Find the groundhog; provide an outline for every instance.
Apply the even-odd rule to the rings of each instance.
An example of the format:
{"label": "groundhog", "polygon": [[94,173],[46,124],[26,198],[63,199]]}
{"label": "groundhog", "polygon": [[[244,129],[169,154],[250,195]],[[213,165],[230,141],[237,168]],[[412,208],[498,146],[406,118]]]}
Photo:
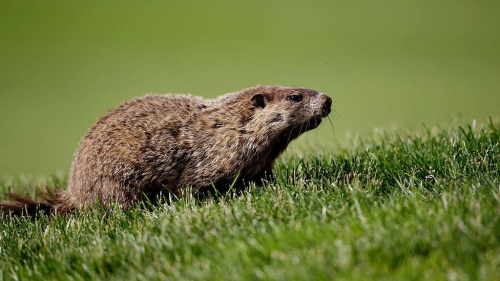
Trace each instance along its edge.
{"label": "groundhog", "polygon": [[286,148],[290,142],[306,131],[316,128],[331,111],[332,99],[326,95],[310,89],[278,86],[258,86],[227,94],[212,100],[181,94],[148,95],[123,103],[98,120],[89,130],[81,141],[74,158],[69,176],[67,190],[48,190],[43,193],[39,202],[22,195],[6,194],[13,201],[0,204],[2,211],[17,214],[44,211],[64,214],[74,210],[90,207],[98,201],[106,205],[115,202],[127,208],[147,198],[151,199],[170,191],[181,197],[188,186],[195,190],[225,190],[237,179],[244,182],[258,181],[266,174],[271,175],[274,161]]}

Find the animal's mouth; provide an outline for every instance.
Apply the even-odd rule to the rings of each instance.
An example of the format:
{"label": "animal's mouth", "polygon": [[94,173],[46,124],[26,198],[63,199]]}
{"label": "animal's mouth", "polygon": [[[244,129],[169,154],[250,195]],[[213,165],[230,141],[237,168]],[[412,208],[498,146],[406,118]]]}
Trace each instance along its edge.
{"label": "animal's mouth", "polygon": [[313,117],[307,121],[306,125],[306,129],[309,130],[311,130],[316,128],[320,125],[322,121],[322,117],[320,116],[315,116]]}

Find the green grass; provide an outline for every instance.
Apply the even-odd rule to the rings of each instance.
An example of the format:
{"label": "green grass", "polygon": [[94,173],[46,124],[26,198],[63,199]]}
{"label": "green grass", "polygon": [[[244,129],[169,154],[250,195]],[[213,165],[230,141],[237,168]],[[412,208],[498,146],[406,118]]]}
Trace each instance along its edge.
{"label": "green grass", "polygon": [[[239,195],[233,194],[200,202],[189,196],[147,211],[140,209],[125,211],[115,208],[67,217],[10,220],[4,217],[0,223],[0,279],[109,279],[274,279],[278,280],[299,279],[401,279],[500,280],[500,130],[491,121],[483,124],[451,125],[431,128],[423,127],[417,131],[378,132],[366,137],[338,141],[337,149],[302,159],[289,152],[276,165],[276,181],[267,183],[262,189],[251,188]],[[0,190],[21,190],[33,192],[33,186],[44,182],[50,185],[65,183],[64,175],[39,179],[6,179],[0,182]]]}

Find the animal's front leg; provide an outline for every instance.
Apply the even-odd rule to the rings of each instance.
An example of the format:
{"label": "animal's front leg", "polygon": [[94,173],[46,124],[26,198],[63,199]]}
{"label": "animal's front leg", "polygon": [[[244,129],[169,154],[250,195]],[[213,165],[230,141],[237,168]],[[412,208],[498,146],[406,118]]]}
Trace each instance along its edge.
{"label": "animal's front leg", "polygon": [[251,178],[251,182],[254,182],[256,186],[262,186],[264,180],[268,180],[272,181],[275,179],[273,171],[272,166],[271,167],[267,167],[263,169],[253,177]]}

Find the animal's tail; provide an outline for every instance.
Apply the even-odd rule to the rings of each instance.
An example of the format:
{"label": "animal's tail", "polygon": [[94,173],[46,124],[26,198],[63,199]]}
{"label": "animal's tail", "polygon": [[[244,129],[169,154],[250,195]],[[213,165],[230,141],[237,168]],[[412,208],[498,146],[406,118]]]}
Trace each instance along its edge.
{"label": "animal's tail", "polygon": [[36,196],[40,198],[40,201],[36,201],[25,195],[9,193],[4,195],[9,199],[9,202],[0,202],[0,211],[8,215],[10,214],[14,216],[28,216],[33,217],[41,212],[46,215],[53,214],[67,214],[73,210],[74,208],[68,205],[63,196],[64,190],[57,188],[54,189],[50,188],[46,188]]}

